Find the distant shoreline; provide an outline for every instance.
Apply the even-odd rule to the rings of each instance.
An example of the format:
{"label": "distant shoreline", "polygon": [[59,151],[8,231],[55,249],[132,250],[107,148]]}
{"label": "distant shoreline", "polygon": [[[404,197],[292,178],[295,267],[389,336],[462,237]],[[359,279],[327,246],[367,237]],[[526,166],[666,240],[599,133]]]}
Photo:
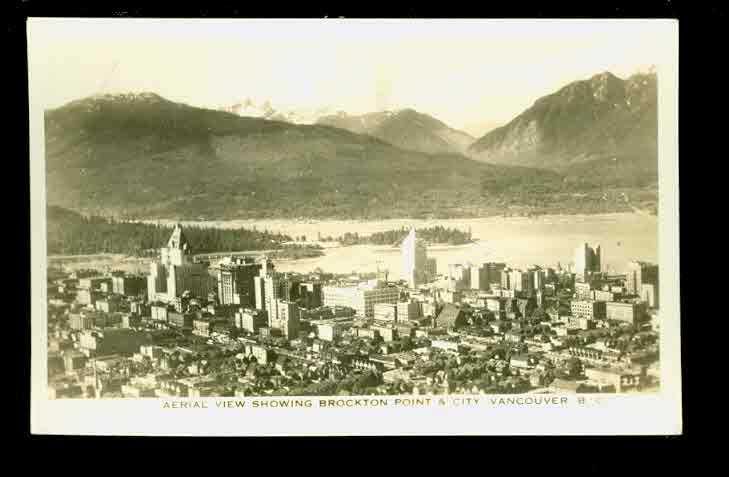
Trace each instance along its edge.
{"label": "distant shoreline", "polygon": [[[271,229],[280,228],[284,230],[289,226],[299,226],[303,225],[316,226],[323,224],[331,224],[344,225],[374,223],[381,224],[379,228],[388,229],[411,225],[422,226],[445,224],[457,227],[467,226],[469,222],[486,221],[494,223],[509,223],[520,222],[524,223],[553,222],[579,222],[586,220],[646,219],[647,218],[657,220],[656,216],[635,211],[599,214],[588,214],[572,215],[568,214],[550,215],[545,215],[537,217],[515,216],[507,217],[493,216],[481,218],[428,220],[420,219],[347,220],[337,220],[331,219],[315,221],[287,219],[271,219],[263,221],[236,220],[232,221],[220,220],[207,222],[179,221],[168,219],[164,219],[136,222],[168,224],[180,223],[187,226],[202,226],[224,228],[250,228],[259,224],[257,229]],[[123,254],[105,253],[97,254],[63,255],[48,255],[48,262],[65,262],[90,260],[119,261],[137,261],[152,258],[141,256],[137,257]],[[455,248],[464,248],[484,240],[488,240],[488,237],[476,237],[472,242],[456,245],[434,243],[429,245],[430,250],[445,250]],[[272,250],[247,250],[234,252],[226,251],[199,254],[199,256],[228,254],[235,255],[258,255],[263,254]],[[398,250],[396,246],[388,245],[359,244],[377,248],[382,251]],[[349,246],[330,242],[322,242],[325,256],[327,248],[343,248]],[[280,258],[276,261],[290,261],[291,259]]]}
{"label": "distant shoreline", "polygon": [[607,218],[629,216],[653,217],[657,220],[658,216],[647,212],[641,209],[634,208],[634,211],[625,211],[588,214],[583,213],[575,214],[564,213],[560,214],[514,215],[498,215],[439,218],[416,218],[412,217],[388,218],[349,219],[329,218],[273,218],[253,219],[249,218],[237,219],[174,219],[166,218],[144,219],[131,219],[127,221],[151,224],[170,225],[178,223],[191,226],[202,225],[214,227],[218,224],[224,224],[232,228],[243,227],[247,224],[264,223],[289,223],[298,225],[305,224],[315,225],[324,223],[361,224],[371,222],[417,222],[436,223],[460,221],[501,220],[527,221],[532,220],[564,219],[597,218],[603,217]]}

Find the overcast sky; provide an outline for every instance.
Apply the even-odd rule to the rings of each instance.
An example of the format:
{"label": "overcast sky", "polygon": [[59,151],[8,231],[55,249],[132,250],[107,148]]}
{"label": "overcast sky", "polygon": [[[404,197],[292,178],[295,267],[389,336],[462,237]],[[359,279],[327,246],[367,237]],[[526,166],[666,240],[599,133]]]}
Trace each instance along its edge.
{"label": "overcast sky", "polygon": [[31,99],[46,108],[58,107],[69,101],[96,94],[151,91],[169,99],[197,106],[216,108],[250,97],[256,101],[270,100],[274,106],[298,108],[325,106],[355,114],[384,109],[411,107],[476,135],[510,120],[539,98],[570,82],[608,70],[622,78],[656,65],[660,77],[661,67],[669,61],[665,40],[670,23],[638,21],[507,22],[461,21],[304,21],[84,20],[30,20],[29,37]]}

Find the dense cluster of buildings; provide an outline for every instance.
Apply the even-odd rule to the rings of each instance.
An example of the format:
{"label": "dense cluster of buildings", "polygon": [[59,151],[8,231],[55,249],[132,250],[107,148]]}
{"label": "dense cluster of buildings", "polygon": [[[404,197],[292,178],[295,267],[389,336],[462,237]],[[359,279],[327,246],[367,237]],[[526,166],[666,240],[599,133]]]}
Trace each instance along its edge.
{"label": "dense cluster of buildings", "polygon": [[50,397],[234,396],[275,395],[502,393],[529,392],[622,392],[651,389],[658,385],[659,305],[658,266],[642,262],[629,262],[626,275],[610,275],[601,269],[601,248],[582,243],[576,250],[572,270],[534,266],[519,270],[505,263],[451,264],[441,274],[412,229],[401,245],[402,277],[391,282],[385,273],[372,277],[279,273],[269,258],[231,257],[213,265],[193,260],[192,247],[178,225],[146,276],[113,273],[49,271],[48,306],[48,368]]}

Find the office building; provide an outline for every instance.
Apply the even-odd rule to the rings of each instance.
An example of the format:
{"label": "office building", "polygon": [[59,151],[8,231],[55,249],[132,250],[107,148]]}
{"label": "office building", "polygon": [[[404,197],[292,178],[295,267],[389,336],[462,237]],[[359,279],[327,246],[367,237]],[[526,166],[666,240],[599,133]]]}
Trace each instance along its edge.
{"label": "office building", "polygon": [[287,301],[295,302],[300,298],[301,282],[299,278],[295,276],[284,274],[278,281],[280,299]]}
{"label": "office building", "polygon": [[399,296],[399,290],[395,287],[388,286],[381,282],[364,282],[354,286],[326,286],[322,287],[323,299],[324,306],[335,307],[335,306],[351,308],[355,310],[356,314],[362,317],[370,318],[374,318],[374,305],[378,303],[397,303]]}
{"label": "office building", "polygon": [[176,311],[168,312],[167,318],[167,322],[173,327],[190,329],[192,328],[194,319],[197,317],[194,313],[181,313]]}
{"label": "office building", "polygon": [[256,263],[252,257],[245,257],[243,258],[231,258],[226,261],[220,263],[218,270],[218,297],[220,304],[229,305],[241,305],[245,307],[250,307],[255,306],[255,290],[254,278],[259,275],[262,265],[261,263]]}
{"label": "office building", "polygon": [[264,299],[266,306],[263,308],[269,312],[269,317],[276,312],[275,305],[275,301],[282,297],[280,293],[281,289],[278,277],[275,275],[269,275],[264,277],[263,276]]}
{"label": "office building", "polygon": [[471,267],[460,264],[448,264],[448,278],[451,284],[448,289],[455,290],[463,290],[471,288]]}
{"label": "office building", "polygon": [[111,277],[99,276],[93,276],[89,277],[79,278],[77,289],[101,291],[102,285],[111,286]]}
{"label": "office building", "polygon": [[435,320],[436,326],[441,327],[446,329],[451,328],[456,328],[464,324],[465,324],[465,315],[463,311],[460,307],[453,304],[446,304],[438,315]]}
{"label": "office building", "polygon": [[139,351],[141,345],[149,344],[150,339],[147,333],[137,332],[130,329],[119,328],[115,329],[107,329],[103,331],[84,330],[79,335],[79,348],[89,356],[100,356],[114,354],[121,354],[130,355]]}
{"label": "office building", "polygon": [[254,279],[254,290],[255,308],[261,310],[266,310],[265,281],[266,277],[262,276],[255,276]]}
{"label": "office building", "polygon": [[606,303],[592,300],[572,300],[570,306],[572,316],[586,318],[592,320],[601,320],[606,318]]}
{"label": "office building", "polygon": [[517,292],[530,293],[534,290],[533,285],[533,275],[530,281],[530,274],[528,271],[516,270],[511,270],[509,273],[509,284],[511,289]]}
{"label": "office building", "polygon": [[111,276],[112,293],[127,296],[137,296],[145,292],[147,285],[146,277],[135,275]]}
{"label": "office building", "polygon": [[376,303],[373,308],[373,318],[378,321],[383,321],[394,322],[398,321],[398,309],[397,304],[393,303]]}
{"label": "office building", "polygon": [[317,335],[319,339],[326,341],[334,341],[341,336],[345,328],[342,324],[328,322],[326,323],[322,323],[317,325]]}
{"label": "office building", "polygon": [[642,291],[642,284],[652,284],[658,286],[658,266],[644,262],[638,261],[632,261],[628,263],[626,278],[626,293],[633,295],[640,295]]}
{"label": "office building", "polygon": [[267,314],[262,310],[241,308],[234,314],[234,326],[250,333],[256,333],[259,329],[268,325],[268,319]]}
{"label": "office building", "polygon": [[592,288],[589,283],[581,282],[576,282],[574,285],[574,297],[579,300],[588,300],[592,298]]}
{"label": "office building", "polygon": [[69,327],[73,330],[81,330],[90,329],[94,327],[94,318],[84,313],[78,314],[73,313],[69,315]]}
{"label": "office building", "polygon": [[421,308],[421,303],[414,300],[408,301],[399,301],[397,304],[397,322],[406,322],[412,320],[417,320],[422,317]]}
{"label": "office building", "polygon": [[609,302],[605,304],[606,317],[608,320],[621,321],[635,325],[643,322],[646,317],[645,310],[643,304],[633,303]]}
{"label": "office building", "polygon": [[504,268],[501,272],[500,289],[503,290],[510,290],[511,288],[511,274],[512,270],[509,268]]}
{"label": "office building", "polygon": [[470,286],[472,290],[488,291],[490,288],[490,283],[488,279],[488,269],[484,266],[473,266],[470,270]]}
{"label": "office building", "polygon": [[[503,270],[506,269],[506,264],[498,262],[486,262],[481,266],[486,269],[486,282],[490,285],[499,285],[501,282],[501,275]],[[485,289],[488,290],[488,287]]]}
{"label": "office building", "polygon": [[659,288],[657,284],[643,283],[641,286],[641,299],[648,304],[649,308],[659,308]]}
{"label": "office building", "polygon": [[584,280],[592,273],[597,273],[601,271],[601,263],[602,259],[601,254],[601,248],[598,244],[593,250],[586,242],[576,248],[574,259],[574,272],[578,280]]}
{"label": "office building", "polygon": [[537,303],[535,298],[529,297],[531,298],[517,298],[517,308],[522,318],[527,318],[531,317],[534,311],[537,307]]}
{"label": "office building", "polygon": [[76,290],[76,302],[82,305],[94,305],[97,299],[102,296],[101,293],[90,289],[80,288]]}
{"label": "office building", "polygon": [[322,284],[318,282],[304,282],[299,284],[299,298],[302,306],[306,308],[319,308],[322,304]]}
{"label": "office building", "polygon": [[539,267],[529,268],[529,278],[532,283],[532,289],[536,291],[540,291],[544,289],[546,282],[546,277],[547,275],[545,271]]}
{"label": "office building", "polygon": [[155,321],[164,321],[164,322],[168,321],[169,310],[167,304],[158,303],[154,304],[150,307],[151,319]]}
{"label": "office building", "polygon": [[294,302],[277,299],[268,303],[272,306],[268,311],[269,315],[268,320],[268,324],[271,329],[280,330],[283,336],[288,339],[292,339],[297,338],[300,327],[300,315],[298,305]]}

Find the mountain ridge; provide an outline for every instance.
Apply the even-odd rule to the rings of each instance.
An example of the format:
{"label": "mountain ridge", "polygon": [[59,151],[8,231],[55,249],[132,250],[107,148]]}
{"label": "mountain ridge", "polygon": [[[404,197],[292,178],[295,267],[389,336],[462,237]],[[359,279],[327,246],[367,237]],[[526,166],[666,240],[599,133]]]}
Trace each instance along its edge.
{"label": "mountain ridge", "polygon": [[45,113],[47,194],[49,204],[99,215],[146,217],[176,216],[181,218],[220,217],[339,217],[459,215],[465,213],[492,213],[498,198],[483,196],[483,178],[494,184],[518,182],[521,176],[558,178],[552,173],[483,164],[456,154],[433,155],[400,149],[374,137],[324,125],[300,125],[254,118],[176,103],[149,92],[135,95],[105,95],[77,100]]}
{"label": "mountain ridge", "polygon": [[[647,186],[640,176],[631,173],[630,178],[612,163],[604,163],[606,174],[596,176],[585,170],[552,171],[518,166],[495,165],[477,161],[456,153],[425,153],[399,148],[379,138],[321,124],[305,125],[249,117],[173,102],[153,93],[103,95],[76,100],[45,113],[47,203],[90,214],[132,218],[176,217],[183,220],[241,218],[435,218],[516,214],[578,212],[588,213],[631,210],[618,192]],[[654,202],[654,194],[639,192],[640,201]]]}
{"label": "mountain ridge", "polygon": [[450,127],[443,122],[429,115],[417,111],[411,108],[405,108],[397,110],[366,113],[361,115],[349,115],[345,113],[341,113],[321,117],[316,123],[345,129],[358,134],[366,134],[382,140],[400,148],[422,152],[430,154],[437,153],[463,153],[475,139],[467,133]]}
{"label": "mountain ridge", "polygon": [[657,78],[655,73],[638,73],[624,80],[607,71],[592,76],[588,79],[571,82],[553,93],[539,98],[528,108],[505,125],[494,129],[475,141],[466,152],[472,158],[496,164],[512,164],[561,170],[574,164],[615,157],[636,159],[653,165],[657,175]]}

